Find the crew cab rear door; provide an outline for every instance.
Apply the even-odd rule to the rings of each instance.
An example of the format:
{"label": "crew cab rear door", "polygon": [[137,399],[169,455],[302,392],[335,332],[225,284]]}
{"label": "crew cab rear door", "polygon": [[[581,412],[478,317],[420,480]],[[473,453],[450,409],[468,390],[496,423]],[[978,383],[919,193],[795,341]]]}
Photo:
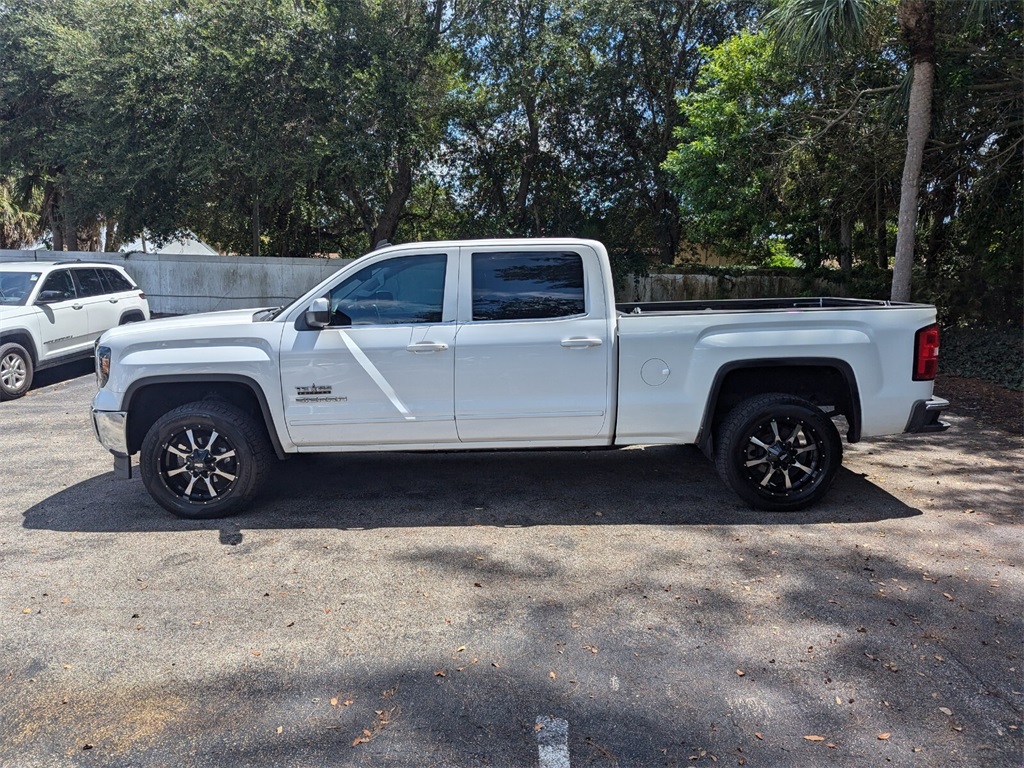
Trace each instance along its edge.
{"label": "crew cab rear door", "polygon": [[613,345],[608,314],[597,253],[588,246],[508,245],[461,246],[460,260],[459,323],[455,354],[455,413],[459,439],[464,442],[547,441],[563,443],[597,438],[609,429]]}

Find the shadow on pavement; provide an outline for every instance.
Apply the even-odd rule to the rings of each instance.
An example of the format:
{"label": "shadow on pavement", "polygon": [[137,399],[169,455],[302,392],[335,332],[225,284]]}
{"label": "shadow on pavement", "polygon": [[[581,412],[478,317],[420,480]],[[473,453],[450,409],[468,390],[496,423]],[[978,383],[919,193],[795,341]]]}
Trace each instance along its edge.
{"label": "shadow on pavement", "polygon": [[34,373],[31,391],[50,386],[94,373],[94,364],[91,358],[66,363]]}
{"label": "shadow on pavement", "polygon": [[655,447],[642,449],[592,451],[368,454],[302,456],[277,464],[259,500],[243,513],[227,520],[191,521],[175,518],[151,500],[139,479],[118,481],[108,472],[53,494],[25,512],[25,528],[69,531],[116,532],[219,530],[224,544],[241,543],[240,529],[314,528],[371,529],[391,527],[468,526],[526,527],[542,525],[794,525],[873,522],[922,514],[856,473],[842,468],[827,499],[812,509],[795,513],[764,513],[749,509],[725,487],[710,464],[695,448]]}

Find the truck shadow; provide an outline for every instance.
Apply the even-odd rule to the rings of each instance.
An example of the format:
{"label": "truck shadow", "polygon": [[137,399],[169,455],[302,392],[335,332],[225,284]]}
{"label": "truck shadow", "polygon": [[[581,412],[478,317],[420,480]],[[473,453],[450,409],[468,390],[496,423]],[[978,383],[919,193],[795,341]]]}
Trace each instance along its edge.
{"label": "truck shadow", "polygon": [[842,468],[827,499],[810,510],[793,513],[765,513],[749,509],[723,485],[712,466],[697,449],[662,446],[621,450],[522,452],[357,454],[300,456],[277,464],[259,499],[243,514],[223,520],[191,521],[175,518],[150,499],[140,480],[120,481],[107,472],[52,495],[25,511],[25,528],[85,532],[125,532],[219,530],[223,544],[239,544],[242,529],[365,529],[438,526],[496,526],[501,527],[617,525],[700,526],[853,524],[916,516],[922,514],[858,474]]}
{"label": "truck shadow", "polygon": [[50,386],[94,373],[94,364],[91,357],[62,364],[36,372],[33,377],[32,385],[30,391]]}

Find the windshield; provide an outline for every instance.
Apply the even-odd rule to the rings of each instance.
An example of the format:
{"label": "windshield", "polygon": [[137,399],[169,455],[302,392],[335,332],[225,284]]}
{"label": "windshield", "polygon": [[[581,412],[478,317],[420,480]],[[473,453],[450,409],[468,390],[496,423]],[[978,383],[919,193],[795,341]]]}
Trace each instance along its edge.
{"label": "windshield", "polygon": [[0,272],[0,305],[7,306],[19,306],[25,304],[29,295],[39,279],[41,272]]}

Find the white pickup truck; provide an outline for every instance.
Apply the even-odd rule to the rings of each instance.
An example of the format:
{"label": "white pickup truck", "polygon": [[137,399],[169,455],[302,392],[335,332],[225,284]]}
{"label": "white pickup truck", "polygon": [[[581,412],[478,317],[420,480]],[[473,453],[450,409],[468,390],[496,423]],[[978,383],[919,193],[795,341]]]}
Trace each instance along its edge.
{"label": "white pickup truck", "polygon": [[348,264],[287,307],[221,312],[160,320],[110,330],[99,339],[95,355],[99,388],[91,411],[98,440],[114,454],[116,474],[131,477],[131,455],[141,451],[139,465],[146,488],[160,505],[183,518],[212,518],[234,513],[254,498],[272,460],[296,453],[623,446],[641,444],[697,444],[713,459],[723,479],[748,505],[780,512],[802,508],[823,497],[842,461],[842,443],[833,418],[845,417],[848,441],[891,433],[941,431],[949,427],[938,418],[949,402],[932,396],[939,348],[934,306],[871,300],[808,298],[615,305],[609,258],[601,243],[574,238],[419,243],[381,248]]}

